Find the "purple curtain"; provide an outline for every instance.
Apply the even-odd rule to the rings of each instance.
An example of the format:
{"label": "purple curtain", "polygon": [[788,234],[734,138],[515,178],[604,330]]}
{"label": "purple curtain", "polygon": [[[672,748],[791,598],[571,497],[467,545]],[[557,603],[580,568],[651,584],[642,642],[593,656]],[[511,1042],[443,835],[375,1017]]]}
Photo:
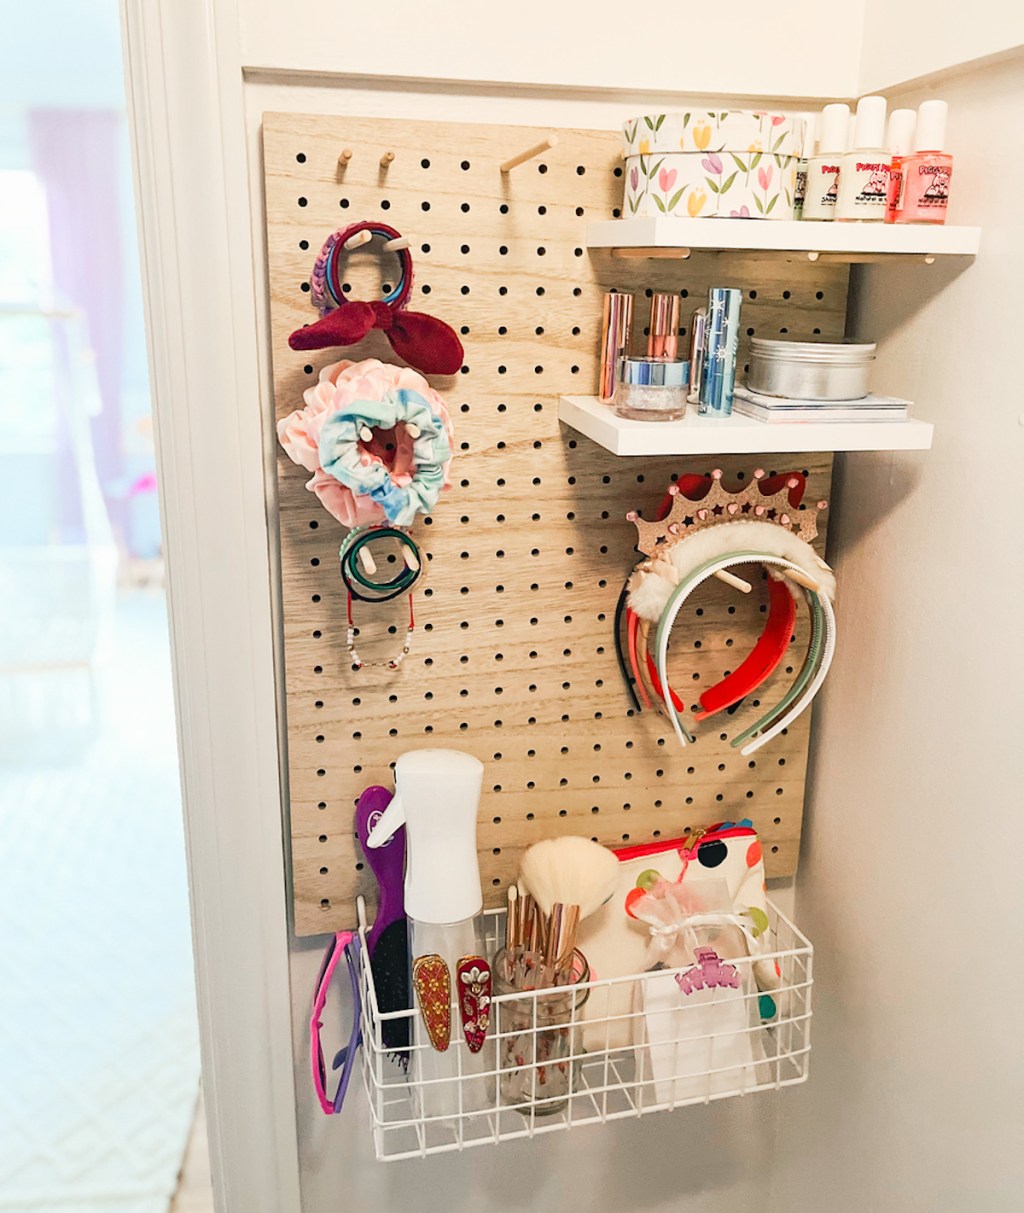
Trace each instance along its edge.
{"label": "purple curtain", "polygon": [[[124,302],[119,176],[124,117],[119,111],[36,109],[28,114],[33,167],[46,192],[54,286],[57,298],[82,312],[95,358],[102,409],[92,420],[92,436],[98,475],[116,535],[124,536],[123,495],[118,482],[124,472],[121,394]],[[63,509],[79,511],[72,453],[67,451],[60,454],[60,480],[76,500],[62,502]]]}

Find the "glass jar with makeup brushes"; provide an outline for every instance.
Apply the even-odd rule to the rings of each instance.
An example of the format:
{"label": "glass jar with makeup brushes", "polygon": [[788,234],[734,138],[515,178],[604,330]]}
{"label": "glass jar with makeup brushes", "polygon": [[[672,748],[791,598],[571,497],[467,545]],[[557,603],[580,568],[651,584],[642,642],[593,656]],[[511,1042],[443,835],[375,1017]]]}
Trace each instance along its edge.
{"label": "glass jar with makeup brushes", "polygon": [[500,1106],[512,1106],[525,1115],[550,1115],[565,1109],[575,1086],[582,1056],[582,1010],[589,996],[590,969],[585,957],[577,948],[572,955],[572,964],[554,978],[565,984],[552,984],[540,953],[518,952],[514,958],[503,948],[494,959],[495,988],[500,997],[494,1001],[494,1034],[497,1045]]}

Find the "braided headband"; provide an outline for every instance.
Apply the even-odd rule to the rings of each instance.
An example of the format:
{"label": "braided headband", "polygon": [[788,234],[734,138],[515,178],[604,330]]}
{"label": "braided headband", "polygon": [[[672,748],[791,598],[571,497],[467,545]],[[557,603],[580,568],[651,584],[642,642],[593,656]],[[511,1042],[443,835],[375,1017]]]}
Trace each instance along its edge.
{"label": "braided headband", "polygon": [[400,238],[400,232],[386,224],[362,221],[335,232],[326,241],[316,259],[310,279],[312,301],[320,312],[320,319],[293,332],[288,339],[292,350],[312,350],[357,344],[373,329],[382,330],[396,354],[424,374],[452,375],[458,372],[463,362],[464,350],[455,332],[440,319],[406,309],[413,278],[412,258],[407,247],[398,251],[401,267],[400,283],[382,299],[368,302],[348,299],[342,288],[338,264],[346,243],[355,234],[365,231],[389,241]]}

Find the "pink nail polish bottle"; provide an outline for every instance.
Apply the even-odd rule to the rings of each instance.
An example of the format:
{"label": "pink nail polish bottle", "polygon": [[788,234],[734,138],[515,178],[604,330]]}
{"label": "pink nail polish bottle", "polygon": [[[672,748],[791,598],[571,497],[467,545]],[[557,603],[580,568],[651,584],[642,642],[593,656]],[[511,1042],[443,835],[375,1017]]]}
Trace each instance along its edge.
{"label": "pink nail polish bottle", "polygon": [[940,99],[923,102],[918,111],[913,153],[903,160],[901,191],[895,221],[899,224],[929,223],[944,224],[947,214],[948,196],[953,167],[953,156],[941,150],[944,143],[948,104]]}
{"label": "pink nail polish bottle", "polygon": [[911,109],[897,109],[890,112],[886,142],[891,159],[885,223],[895,223],[900,198],[903,175],[903,161],[912,152],[917,113]]}

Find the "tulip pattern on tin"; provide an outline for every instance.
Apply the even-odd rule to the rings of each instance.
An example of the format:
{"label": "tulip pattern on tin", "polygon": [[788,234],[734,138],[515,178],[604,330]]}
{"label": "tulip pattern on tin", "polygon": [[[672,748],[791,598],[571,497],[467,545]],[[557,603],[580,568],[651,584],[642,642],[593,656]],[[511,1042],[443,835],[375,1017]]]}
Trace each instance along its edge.
{"label": "tulip pattern on tin", "polygon": [[623,216],[643,217],[661,214],[700,217],[792,219],[797,159],[802,133],[800,120],[764,111],[685,112],[640,116],[623,124],[626,164]]}

